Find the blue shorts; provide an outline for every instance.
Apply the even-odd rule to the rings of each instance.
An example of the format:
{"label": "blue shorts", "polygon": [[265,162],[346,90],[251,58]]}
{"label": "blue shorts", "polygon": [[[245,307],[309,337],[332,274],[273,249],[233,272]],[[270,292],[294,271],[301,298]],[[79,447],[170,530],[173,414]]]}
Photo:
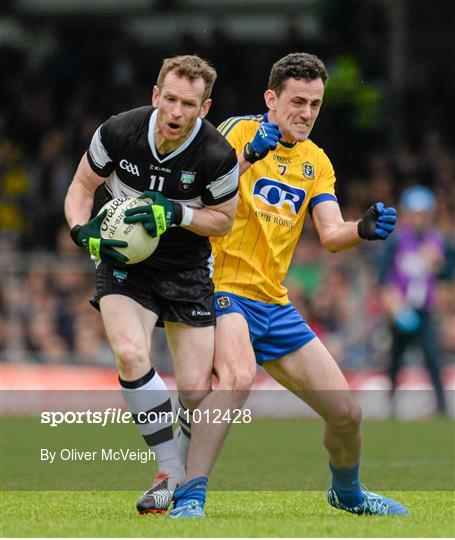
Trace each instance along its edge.
{"label": "blue shorts", "polygon": [[217,318],[227,313],[240,313],[247,321],[249,328],[250,336],[256,358],[256,362],[260,365],[267,361],[278,359],[298,349],[317,336],[290,302],[284,306],[256,301],[231,293],[220,292],[215,294],[215,313]]}

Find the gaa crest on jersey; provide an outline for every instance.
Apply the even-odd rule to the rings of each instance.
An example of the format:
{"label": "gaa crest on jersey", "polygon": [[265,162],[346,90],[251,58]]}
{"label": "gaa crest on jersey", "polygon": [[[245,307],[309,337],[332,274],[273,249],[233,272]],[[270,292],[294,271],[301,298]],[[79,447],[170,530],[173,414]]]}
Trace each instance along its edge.
{"label": "gaa crest on jersey", "polygon": [[194,172],[182,171],[180,176],[179,185],[179,189],[184,192],[185,192],[189,191],[192,187],[194,183],[196,177],[196,173]]}
{"label": "gaa crest on jersey", "polygon": [[137,165],[130,162],[125,159],[122,159],[119,163],[120,168],[125,170],[131,174],[136,176],[140,176],[139,170]]}
{"label": "gaa crest on jersey", "polygon": [[308,180],[313,180],[314,178],[314,166],[313,164],[309,162],[305,162],[303,165],[303,173],[304,177]]}
{"label": "gaa crest on jersey", "polygon": [[221,296],[215,299],[217,303],[219,308],[222,309],[226,308],[231,306],[231,301],[229,297],[225,296]]}
{"label": "gaa crest on jersey", "polygon": [[289,219],[294,219],[297,215],[301,208],[306,196],[306,192],[302,189],[268,178],[263,177],[257,180],[253,188],[253,197],[254,203],[257,209]]}

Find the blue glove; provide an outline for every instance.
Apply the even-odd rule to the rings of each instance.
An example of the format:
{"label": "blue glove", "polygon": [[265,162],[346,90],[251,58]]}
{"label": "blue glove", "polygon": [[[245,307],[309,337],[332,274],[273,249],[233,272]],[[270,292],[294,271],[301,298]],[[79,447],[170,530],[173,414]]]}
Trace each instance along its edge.
{"label": "blue glove", "polygon": [[363,217],[358,223],[358,231],[359,237],[368,240],[386,240],[390,234],[394,231],[397,218],[397,214],[396,209],[392,207],[386,208],[382,202],[378,202],[369,208]]}
{"label": "blue glove", "polygon": [[244,157],[246,161],[253,163],[264,158],[270,150],[276,149],[278,142],[283,135],[277,123],[269,123],[261,122],[259,127],[252,141],[246,144],[244,151]]}

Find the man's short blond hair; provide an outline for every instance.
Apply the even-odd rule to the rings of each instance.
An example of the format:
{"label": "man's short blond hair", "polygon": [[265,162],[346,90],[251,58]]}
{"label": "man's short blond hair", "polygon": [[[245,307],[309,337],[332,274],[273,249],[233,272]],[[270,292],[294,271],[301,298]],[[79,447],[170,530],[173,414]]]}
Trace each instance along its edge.
{"label": "man's short blond hair", "polygon": [[195,55],[181,55],[170,58],[166,58],[164,61],[158,76],[157,85],[159,88],[163,83],[164,79],[169,72],[174,72],[180,77],[185,77],[192,81],[199,78],[203,79],[205,86],[205,91],[201,101],[204,101],[210,97],[217,75],[216,69],[206,61]]}

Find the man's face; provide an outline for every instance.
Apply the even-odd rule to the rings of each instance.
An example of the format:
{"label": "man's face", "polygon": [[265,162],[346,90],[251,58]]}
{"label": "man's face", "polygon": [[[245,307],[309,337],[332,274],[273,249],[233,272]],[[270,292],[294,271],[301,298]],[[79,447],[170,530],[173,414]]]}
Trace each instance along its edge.
{"label": "man's face", "polygon": [[299,80],[292,78],[285,80],[279,96],[272,90],[268,89],[265,93],[265,99],[269,112],[269,120],[273,122],[278,122],[280,128],[283,133],[283,139],[288,142],[301,142],[308,138],[319,113],[323,98],[324,92],[324,84],[321,78],[309,81],[302,79]]}
{"label": "man's face", "polygon": [[154,86],[152,100],[153,106],[157,108],[157,113],[156,134],[165,140],[174,142],[183,141],[187,138],[193,129],[198,117],[202,118],[206,116],[210,107],[211,103],[210,99],[203,101],[203,96],[205,92],[205,85],[203,79],[199,78],[192,81],[185,77],[180,77],[172,71],[166,75],[160,88]]}

